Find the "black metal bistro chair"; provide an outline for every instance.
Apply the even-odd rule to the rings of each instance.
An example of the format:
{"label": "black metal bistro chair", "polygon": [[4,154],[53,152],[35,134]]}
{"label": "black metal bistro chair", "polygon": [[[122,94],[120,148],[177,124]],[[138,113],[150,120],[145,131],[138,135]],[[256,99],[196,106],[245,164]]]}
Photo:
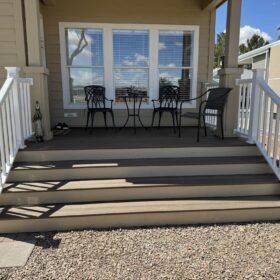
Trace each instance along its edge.
{"label": "black metal bistro chair", "polygon": [[[84,87],[85,95],[85,100],[87,103],[87,117],[86,130],[88,127],[90,117],[91,119],[91,128],[93,128],[94,119],[95,113],[103,113],[105,125],[106,129],[107,127],[107,113],[110,113],[112,118],[113,126],[115,127],[114,115],[112,106],[113,104],[113,100],[110,100],[106,98],[105,93],[105,88],[102,86],[93,85],[89,85],[89,86]],[[111,106],[107,107],[106,103],[109,103],[110,105]]]}
{"label": "black metal bistro chair", "polygon": [[[206,122],[205,119],[208,116],[214,116],[220,119],[221,133],[222,139],[224,139],[223,120],[224,109],[227,101],[228,96],[232,88],[213,88],[208,90],[199,96],[195,98],[187,100],[181,101],[180,105],[179,114],[179,137],[181,137],[181,124],[182,118],[190,118],[198,120],[197,133],[197,142],[199,142],[200,138],[201,119],[203,119],[204,130],[205,132],[205,136],[207,136]],[[182,109],[184,102],[188,102],[194,100],[198,100],[196,99],[201,99],[201,101],[198,112],[192,112],[182,113]],[[208,95],[207,99],[202,102],[202,97]]]}
{"label": "black metal bistro chair", "polygon": [[178,124],[178,113],[179,91],[179,87],[177,86],[173,86],[167,85],[169,86],[164,86],[160,87],[159,94],[159,98],[155,100],[152,100],[153,104],[153,109],[152,122],[151,126],[153,127],[154,122],[154,118],[158,112],[159,116],[158,127],[160,127],[162,115],[165,111],[166,112],[170,113],[172,117],[174,133],[176,133],[176,127]]}

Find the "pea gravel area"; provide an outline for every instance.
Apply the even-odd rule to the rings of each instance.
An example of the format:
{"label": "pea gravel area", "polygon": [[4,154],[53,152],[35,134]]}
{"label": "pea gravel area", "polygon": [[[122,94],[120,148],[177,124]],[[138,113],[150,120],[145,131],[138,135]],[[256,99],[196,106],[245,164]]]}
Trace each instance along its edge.
{"label": "pea gravel area", "polygon": [[[92,230],[65,232],[34,233],[26,234],[27,238],[36,238],[36,245],[25,267],[0,269],[0,279],[84,279],[95,279],[99,280],[112,279],[201,279],[205,280],[218,279],[280,279],[280,222],[276,223],[265,223],[198,226],[150,228],[106,230],[102,231]],[[20,235],[6,235],[6,237],[17,239]]]}

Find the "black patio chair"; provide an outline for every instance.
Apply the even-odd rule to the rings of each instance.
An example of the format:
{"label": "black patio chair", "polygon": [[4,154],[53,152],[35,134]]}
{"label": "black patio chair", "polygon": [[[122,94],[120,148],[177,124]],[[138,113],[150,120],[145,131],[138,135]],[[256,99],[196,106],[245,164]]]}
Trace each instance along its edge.
{"label": "black patio chair", "polygon": [[[84,87],[85,95],[85,100],[87,103],[87,117],[86,130],[88,127],[90,117],[91,119],[91,128],[93,128],[94,119],[95,113],[103,113],[105,125],[106,129],[107,127],[107,113],[110,113],[112,118],[113,126],[115,127],[114,115],[112,106],[113,104],[113,100],[110,100],[106,98],[105,93],[105,88],[102,86],[93,85],[89,85],[89,86]],[[109,102],[110,102],[110,106],[108,108],[105,104]]]}
{"label": "black patio chair", "polygon": [[[181,101],[179,108],[179,137],[181,137],[181,123],[182,117],[187,118],[198,119],[197,134],[197,143],[200,139],[201,118],[203,119],[205,136],[207,136],[206,122],[205,119],[208,116],[214,116],[220,119],[222,139],[224,139],[223,120],[224,109],[227,101],[228,96],[232,88],[213,88],[208,90],[199,96],[195,98],[187,100]],[[196,99],[201,99],[201,101],[198,112],[189,112],[182,114],[182,107],[185,102],[188,102],[194,100],[198,100]],[[202,101],[202,96],[207,96],[206,100]],[[210,112],[207,110],[211,110]]]}
{"label": "black patio chair", "polygon": [[178,113],[179,91],[179,87],[177,86],[173,86],[167,85],[169,86],[164,86],[160,87],[159,94],[159,98],[155,100],[152,100],[153,104],[153,109],[152,122],[151,126],[153,127],[154,122],[154,118],[158,112],[159,116],[158,127],[160,127],[162,115],[165,111],[166,112],[170,113],[172,117],[174,133],[176,133],[176,127],[178,124]]}

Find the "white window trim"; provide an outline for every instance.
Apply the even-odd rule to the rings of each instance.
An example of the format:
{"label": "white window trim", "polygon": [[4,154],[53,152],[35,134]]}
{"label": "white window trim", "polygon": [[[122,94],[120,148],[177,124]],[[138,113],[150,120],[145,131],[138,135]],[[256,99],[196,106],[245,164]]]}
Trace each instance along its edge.
{"label": "white window trim", "polygon": [[[113,46],[112,29],[130,29],[149,30],[149,57],[150,61],[149,70],[149,94],[150,100],[158,98],[159,84],[158,50],[158,46],[159,30],[193,31],[193,64],[191,68],[193,69],[192,76],[193,74],[191,97],[193,98],[197,96],[198,57],[199,49],[199,26],[181,25],[166,25],[144,24],[121,24],[97,23],[59,22],[61,68],[62,77],[63,99],[64,109],[85,109],[87,104],[71,104],[69,84],[69,72],[64,70],[67,68],[65,28],[97,28],[103,30],[104,62],[104,85],[106,89],[106,96],[111,99],[115,99],[113,72]],[[184,104],[184,108],[196,108],[196,101],[192,101]],[[119,103],[114,103],[114,109],[126,109],[125,104]],[[144,103],[142,104],[141,109],[152,109],[152,104],[151,100],[148,104]]]}

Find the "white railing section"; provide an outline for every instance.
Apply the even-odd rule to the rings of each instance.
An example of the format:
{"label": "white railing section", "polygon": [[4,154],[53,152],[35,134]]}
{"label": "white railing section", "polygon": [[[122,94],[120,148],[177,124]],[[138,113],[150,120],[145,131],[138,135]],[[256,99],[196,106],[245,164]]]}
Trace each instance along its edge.
{"label": "white railing section", "polygon": [[246,136],[248,133],[249,128],[250,112],[251,99],[252,91],[252,87],[253,79],[240,79],[236,81],[236,85],[239,86],[239,100],[238,121],[237,132]]}
{"label": "white railing section", "polygon": [[[205,117],[205,121],[207,125],[207,126],[216,129],[217,127],[217,117],[215,116],[207,116]],[[205,83],[204,86],[205,91],[210,89],[219,87],[219,83],[215,82],[211,82],[213,83]],[[216,110],[212,110],[208,109],[207,108],[206,113],[212,114],[216,114],[217,113]]]}
{"label": "white railing section", "polygon": [[280,96],[270,88],[264,79],[264,70],[255,70],[253,78],[251,82],[248,80],[237,80],[237,84],[241,85],[248,84],[247,88],[248,90],[244,98],[244,91],[239,102],[238,119],[238,127],[235,131],[247,137],[249,143],[255,143],[279,179],[280,181],[280,166],[279,162],[280,158],[280,145],[279,141],[280,125]]}
{"label": "white railing section", "polygon": [[19,68],[13,67],[7,67],[7,78],[3,86],[0,91],[0,193],[1,193],[9,173],[12,167],[14,160],[19,149],[24,148],[24,141],[28,138],[32,136],[32,122],[31,111],[30,88],[32,84],[32,79],[26,78],[19,78]]}

